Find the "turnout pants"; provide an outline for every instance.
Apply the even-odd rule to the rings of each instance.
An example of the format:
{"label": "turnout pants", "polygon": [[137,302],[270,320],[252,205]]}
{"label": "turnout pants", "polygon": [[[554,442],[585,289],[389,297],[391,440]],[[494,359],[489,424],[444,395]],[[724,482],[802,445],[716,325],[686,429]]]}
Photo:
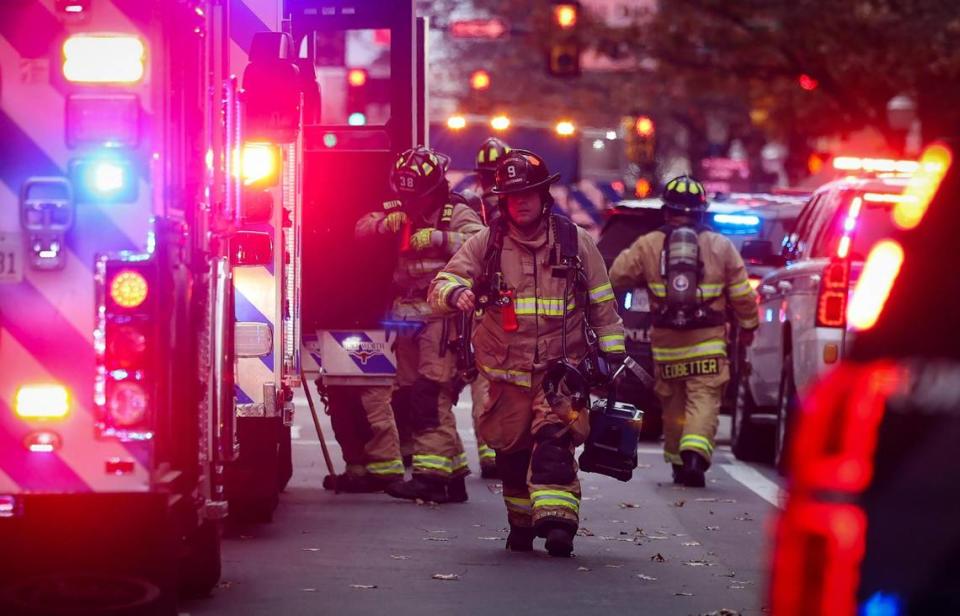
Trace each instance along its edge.
{"label": "turnout pants", "polygon": [[401,393],[407,387],[411,431],[413,436],[413,474],[434,476],[447,480],[469,474],[466,455],[457,430],[453,407],[455,393],[456,355],[451,351],[441,354],[441,344],[445,344],[443,319],[430,319],[416,335],[401,335],[397,342],[397,388]]}
{"label": "turnout pants", "polygon": [[722,396],[725,385],[729,380],[729,367],[726,359],[720,359],[721,367],[718,374],[705,375],[674,379],[664,379],[663,374],[672,372],[663,369],[666,364],[658,364],[655,391],[661,401],[663,418],[665,462],[681,465],[680,451],[694,451],[711,463],[714,447]]}
{"label": "turnout pants", "polygon": [[481,413],[485,407],[489,398],[490,386],[489,380],[482,374],[478,374],[477,378],[470,384],[472,403],[472,414],[474,426],[474,431],[477,438],[478,455],[481,467],[492,466],[496,464],[496,453],[482,438],[478,427],[479,419]]}
{"label": "turnout pants", "polygon": [[368,387],[335,387],[329,392],[331,418],[336,438],[341,447],[348,473],[359,475],[370,474],[385,479],[402,478],[404,470],[400,454],[399,441],[390,401],[392,389],[389,385]]}
{"label": "turnout pants", "polygon": [[479,435],[496,451],[497,466],[503,485],[503,494],[509,523],[513,526],[534,528],[543,535],[551,524],[562,524],[577,529],[581,495],[574,449],[585,440],[589,430],[588,414],[584,412],[571,422],[569,400],[563,399],[556,408],[548,403],[542,388],[543,372],[533,373],[532,388],[527,388],[499,381],[490,380],[490,397],[478,420]]}

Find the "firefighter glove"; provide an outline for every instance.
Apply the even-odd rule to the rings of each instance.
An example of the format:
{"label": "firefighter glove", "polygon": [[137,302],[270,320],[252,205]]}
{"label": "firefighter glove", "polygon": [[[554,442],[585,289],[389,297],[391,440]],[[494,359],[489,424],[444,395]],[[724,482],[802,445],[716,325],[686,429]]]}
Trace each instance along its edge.
{"label": "firefighter glove", "polygon": [[393,211],[386,215],[381,224],[382,233],[398,233],[407,221],[407,215],[401,211]]}
{"label": "firefighter glove", "polygon": [[441,232],[431,228],[422,229],[413,234],[410,239],[410,246],[413,250],[418,251],[424,250],[431,247],[439,245],[442,238]]}

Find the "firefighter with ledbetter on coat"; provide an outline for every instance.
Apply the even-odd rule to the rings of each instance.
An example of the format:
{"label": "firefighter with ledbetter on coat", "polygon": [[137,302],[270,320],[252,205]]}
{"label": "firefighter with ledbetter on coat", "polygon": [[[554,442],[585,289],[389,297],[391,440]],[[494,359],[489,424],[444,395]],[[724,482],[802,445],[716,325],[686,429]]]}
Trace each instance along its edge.
{"label": "firefighter with ledbetter on coat", "polygon": [[665,461],[672,465],[674,483],[695,487],[705,487],[705,472],[711,463],[723,390],[730,377],[726,349],[727,306],[731,306],[741,329],[740,340],[745,345],[751,344],[758,324],[756,297],[740,255],[729,239],[706,228],[701,221],[708,205],[704,187],[687,175],[668,181],[662,197],[666,226],[639,238],[615,259],[609,277],[616,288],[633,288],[644,285],[650,290],[653,313],[652,352],[657,369],[655,391],[662,403],[665,439],[664,446]]}
{"label": "firefighter with ledbetter on coat", "polygon": [[[564,392],[549,399],[543,386],[548,364],[565,359],[575,366],[588,354],[587,331],[613,362],[624,357],[624,332],[601,254],[588,234],[566,218],[548,213],[553,202],[548,189],[560,174],[550,175],[542,158],[526,150],[513,150],[500,161],[492,193],[499,197],[500,223],[471,237],[434,280],[429,297],[432,307],[440,313],[481,311],[473,337],[477,367],[490,381],[490,397],[477,422],[481,438],[494,449],[510,526],[507,548],[513,551],[530,551],[537,536],[546,538],[546,549],[553,556],[570,556],[579,521],[580,490],[573,450],[589,435],[588,413],[577,413]],[[572,260],[557,261],[560,253],[572,255]],[[560,265],[573,262],[575,266],[565,269]],[[561,330],[566,325],[566,345]]]}
{"label": "firefighter with ledbetter on coat", "polygon": [[[409,415],[413,434],[412,479],[387,485],[386,492],[392,497],[445,503],[467,501],[464,478],[470,473],[452,409],[455,395],[456,354],[448,348],[456,332],[449,318],[433,314],[426,300],[430,282],[469,237],[485,227],[479,217],[468,205],[452,202],[446,173],[450,158],[427,147],[419,146],[401,153],[390,173],[390,186],[400,201],[385,203],[384,211],[368,214],[357,223],[357,236],[400,235],[400,258],[393,278],[399,294],[393,303],[393,320],[406,322],[412,326],[401,331],[397,341],[397,394],[392,401],[397,416]],[[408,413],[404,413],[403,405],[409,405]]]}

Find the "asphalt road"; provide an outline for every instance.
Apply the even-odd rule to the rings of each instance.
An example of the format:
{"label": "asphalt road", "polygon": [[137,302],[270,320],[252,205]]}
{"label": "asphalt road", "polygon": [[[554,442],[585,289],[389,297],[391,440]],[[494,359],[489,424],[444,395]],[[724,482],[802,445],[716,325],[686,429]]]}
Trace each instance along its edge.
{"label": "asphalt road", "polygon": [[[626,484],[595,474],[581,474],[584,498],[580,533],[571,560],[547,557],[539,540],[534,554],[513,554],[503,549],[507,525],[498,482],[481,480],[478,472],[468,479],[469,503],[438,506],[418,505],[381,495],[335,495],[320,486],[326,470],[305,402],[298,398],[294,449],[295,473],[271,524],[228,527],[223,546],[224,571],[221,583],[210,598],[182,605],[182,614],[276,615],[367,614],[411,615],[622,614],[680,615],[719,614],[765,614],[765,580],[770,525],[778,500],[778,481],[771,469],[737,463],[726,446],[720,448],[705,489],[674,487],[657,444],[642,444],[633,480]],[[459,426],[476,472],[477,462],[468,406],[457,407]],[[328,422],[323,425],[335,459],[340,456]],[[721,423],[721,438],[729,423]]]}

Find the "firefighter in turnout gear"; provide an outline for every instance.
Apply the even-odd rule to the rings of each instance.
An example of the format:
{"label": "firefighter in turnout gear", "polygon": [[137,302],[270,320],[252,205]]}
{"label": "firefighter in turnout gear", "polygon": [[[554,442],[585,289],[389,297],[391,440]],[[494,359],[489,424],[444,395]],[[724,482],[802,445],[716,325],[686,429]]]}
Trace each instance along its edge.
{"label": "firefighter in turnout gear", "polygon": [[[413,479],[388,486],[387,493],[394,497],[439,502],[462,502],[467,500],[464,479],[469,470],[452,409],[455,397],[456,355],[448,347],[456,331],[448,318],[434,315],[426,302],[427,290],[432,279],[470,236],[485,228],[479,216],[467,205],[451,203],[446,173],[449,162],[447,157],[421,145],[401,154],[391,170],[390,186],[402,204],[386,211],[369,214],[358,222],[358,234],[398,234],[400,238],[400,256],[394,279],[398,292],[393,308],[393,320],[408,322],[412,326],[403,328],[397,342],[397,394],[392,401],[395,407],[407,405],[413,434]],[[395,408],[399,417],[405,409]]]}
{"label": "firefighter in turnout gear", "polygon": [[666,462],[672,464],[674,482],[693,487],[704,487],[704,473],[711,463],[723,389],[729,378],[726,344],[727,309],[731,306],[742,331],[739,339],[746,345],[751,344],[758,321],[756,298],[740,255],[729,239],[704,227],[701,220],[708,204],[703,186],[690,177],[682,176],[668,182],[662,197],[666,224],[663,228],[640,237],[617,257],[610,270],[610,278],[616,288],[632,288],[645,284],[651,293],[653,313],[652,350],[657,369],[655,391],[662,403],[665,439],[664,450]]}
{"label": "firefighter in turnout gear", "polygon": [[387,486],[404,478],[404,467],[401,457],[399,439],[391,404],[392,386],[371,386],[362,388],[358,397],[354,392],[355,388],[330,388],[327,393],[328,399],[327,409],[331,409],[331,420],[336,440],[340,444],[346,468],[346,473],[324,477],[323,484],[325,489],[349,493],[363,493],[382,492]]}
{"label": "firefighter in turnout gear", "polygon": [[[552,204],[549,187],[559,176],[550,175],[542,158],[525,150],[512,150],[498,165],[493,193],[497,195],[501,214],[499,224],[472,237],[437,276],[430,289],[430,303],[438,313],[479,310],[480,317],[473,338],[478,369],[490,380],[490,396],[478,419],[479,434],[495,451],[510,528],[507,548],[516,551],[532,551],[535,536],[545,537],[547,550],[554,556],[570,556],[579,520],[580,488],[573,452],[589,433],[588,415],[571,407],[569,395],[547,398],[543,385],[548,366],[564,359],[575,365],[591,353],[590,340],[602,352],[622,356],[624,352],[624,332],[601,255],[591,237],[568,220],[548,213]],[[572,255],[560,262],[559,254]]]}

